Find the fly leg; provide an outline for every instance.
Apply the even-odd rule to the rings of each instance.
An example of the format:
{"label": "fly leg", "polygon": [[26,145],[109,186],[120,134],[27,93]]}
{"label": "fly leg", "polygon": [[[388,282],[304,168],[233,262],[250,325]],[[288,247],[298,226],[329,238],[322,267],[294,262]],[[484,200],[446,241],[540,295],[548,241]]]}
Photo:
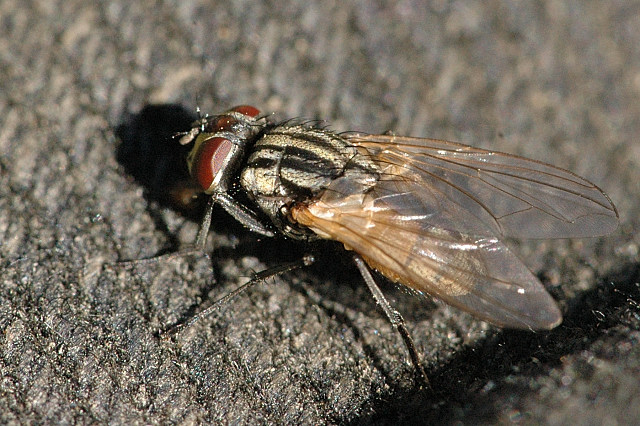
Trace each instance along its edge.
{"label": "fly leg", "polygon": [[213,193],[209,199],[204,216],[199,229],[196,240],[196,248],[204,250],[208,233],[210,228],[213,208],[216,203],[220,205],[228,213],[251,231],[268,237],[272,237],[276,234],[259,221],[255,213],[248,208],[236,202],[232,197],[223,192]]}
{"label": "fly leg", "polygon": [[197,249],[204,251],[206,243],[206,239],[210,228],[213,208],[215,204],[215,198],[209,198],[203,219],[202,220],[196,239],[195,245]]}
{"label": "fly leg", "polygon": [[426,390],[430,389],[430,383],[421,362],[414,343],[406,326],[403,317],[389,303],[375,281],[368,266],[359,254],[354,254],[353,259],[376,302],[382,309],[384,313],[392,325],[399,333],[402,337],[407,348],[415,368],[418,378],[421,382],[420,387]]}
{"label": "fly leg", "polygon": [[305,255],[302,259],[292,262],[284,264],[256,273],[251,280],[232,291],[228,293],[200,312],[191,317],[188,321],[177,325],[160,334],[165,339],[176,335],[193,325],[201,319],[209,316],[213,314],[230,301],[256,284],[265,281],[270,278],[281,275],[287,272],[309,266],[315,262],[313,255]]}

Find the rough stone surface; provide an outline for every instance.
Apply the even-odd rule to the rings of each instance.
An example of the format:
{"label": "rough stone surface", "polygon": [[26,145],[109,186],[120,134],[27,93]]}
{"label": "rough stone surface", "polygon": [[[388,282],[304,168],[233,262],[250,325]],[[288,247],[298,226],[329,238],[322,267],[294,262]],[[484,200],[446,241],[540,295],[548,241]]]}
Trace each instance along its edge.
{"label": "rough stone surface", "polygon": [[[442,423],[634,423],[640,416],[640,268],[638,260],[640,199],[640,5],[626,1],[553,1],[538,3],[511,1],[275,1],[89,2],[69,1],[0,1],[0,423],[164,423],[168,422],[313,423],[386,423],[432,421]],[[501,331],[440,304],[382,286],[408,322],[436,391],[432,396],[418,393],[402,341],[382,316],[355,271],[334,253],[314,268],[286,275],[251,289],[176,338],[163,341],[158,334],[246,280],[251,273],[296,257],[300,248],[254,237],[218,211],[207,254],[176,252],[194,241],[198,223],[169,207],[159,195],[175,165],[157,136],[185,125],[196,105],[211,113],[246,102],[279,116],[326,120],[336,130],[386,131],[454,140],[551,162],[588,177],[609,193],[620,211],[621,227],[613,236],[593,240],[513,242],[514,249],[547,286],[565,312],[565,323],[549,333]],[[150,127],[134,127],[144,106],[172,104]],[[161,255],[156,261],[118,263]],[[127,152],[123,143],[143,144]]]}

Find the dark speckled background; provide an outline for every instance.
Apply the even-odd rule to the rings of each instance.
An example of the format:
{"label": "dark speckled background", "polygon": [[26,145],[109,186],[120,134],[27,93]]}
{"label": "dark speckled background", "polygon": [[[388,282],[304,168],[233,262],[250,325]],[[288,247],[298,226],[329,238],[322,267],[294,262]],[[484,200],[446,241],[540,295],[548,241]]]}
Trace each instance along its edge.
{"label": "dark speckled background", "polygon": [[[627,1],[472,2],[462,1],[216,2],[86,1],[0,1],[0,422],[154,423],[167,422],[318,423],[418,422],[635,423],[640,416],[640,301],[638,252],[640,205],[640,5]],[[199,309],[200,303],[223,295],[253,272],[295,256],[297,248],[257,239],[221,214],[216,217],[209,259],[204,255],[168,255],[157,262],[115,263],[172,252],[193,242],[198,224],[160,202],[146,183],[117,158],[119,141],[132,133],[131,122],[145,105],[166,103],[215,113],[240,103],[250,103],[277,116],[327,120],[333,129],[396,133],[449,139],[548,161],[588,177],[607,192],[620,210],[621,229],[604,239],[512,243],[515,250],[548,287],[566,314],[563,325],[546,334],[498,330],[447,307],[382,286],[405,316],[437,393],[425,398],[417,393],[402,342],[375,306],[355,271],[334,259],[256,287],[171,342],[158,339],[157,332]],[[156,170],[155,158],[140,158],[140,170]],[[153,128],[144,128],[142,141],[153,142]],[[173,120],[155,123],[172,128]]]}

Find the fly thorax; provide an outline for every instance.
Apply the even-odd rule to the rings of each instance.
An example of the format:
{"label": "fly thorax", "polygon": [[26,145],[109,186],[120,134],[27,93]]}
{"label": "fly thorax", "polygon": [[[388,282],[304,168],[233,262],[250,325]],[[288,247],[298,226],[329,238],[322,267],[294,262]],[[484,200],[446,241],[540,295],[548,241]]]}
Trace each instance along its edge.
{"label": "fly thorax", "polygon": [[309,202],[320,194],[335,180],[343,178],[353,183],[355,192],[372,186],[378,178],[378,170],[365,153],[359,150],[337,134],[321,129],[314,129],[303,126],[278,126],[265,132],[263,136],[256,142],[241,175],[240,183],[247,193],[266,214],[270,216],[276,225],[286,221],[281,217],[283,209],[299,203]]}

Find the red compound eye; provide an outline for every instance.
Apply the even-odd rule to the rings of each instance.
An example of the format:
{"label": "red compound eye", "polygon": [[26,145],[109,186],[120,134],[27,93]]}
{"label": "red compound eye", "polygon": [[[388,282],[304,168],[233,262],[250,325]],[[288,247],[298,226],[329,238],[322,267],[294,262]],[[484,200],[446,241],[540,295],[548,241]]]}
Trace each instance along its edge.
{"label": "red compound eye", "polygon": [[256,108],[252,106],[248,105],[241,105],[235,107],[231,109],[231,111],[240,113],[242,114],[253,118],[260,114],[260,111]]}
{"label": "red compound eye", "polygon": [[193,169],[193,175],[203,190],[207,191],[211,186],[216,176],[224,166],[233,146],[232,142],[225,138],[219,137],[214,137],[203,142],[194,160]]}
{"label": "red compound eye", "polygon": [[238,122],[236,119],[228,115],[223,115],[216,118],[215,122],[210,125],[206,130],[211,133],[221,131],[232,131],[233,126],[237,124]]}

